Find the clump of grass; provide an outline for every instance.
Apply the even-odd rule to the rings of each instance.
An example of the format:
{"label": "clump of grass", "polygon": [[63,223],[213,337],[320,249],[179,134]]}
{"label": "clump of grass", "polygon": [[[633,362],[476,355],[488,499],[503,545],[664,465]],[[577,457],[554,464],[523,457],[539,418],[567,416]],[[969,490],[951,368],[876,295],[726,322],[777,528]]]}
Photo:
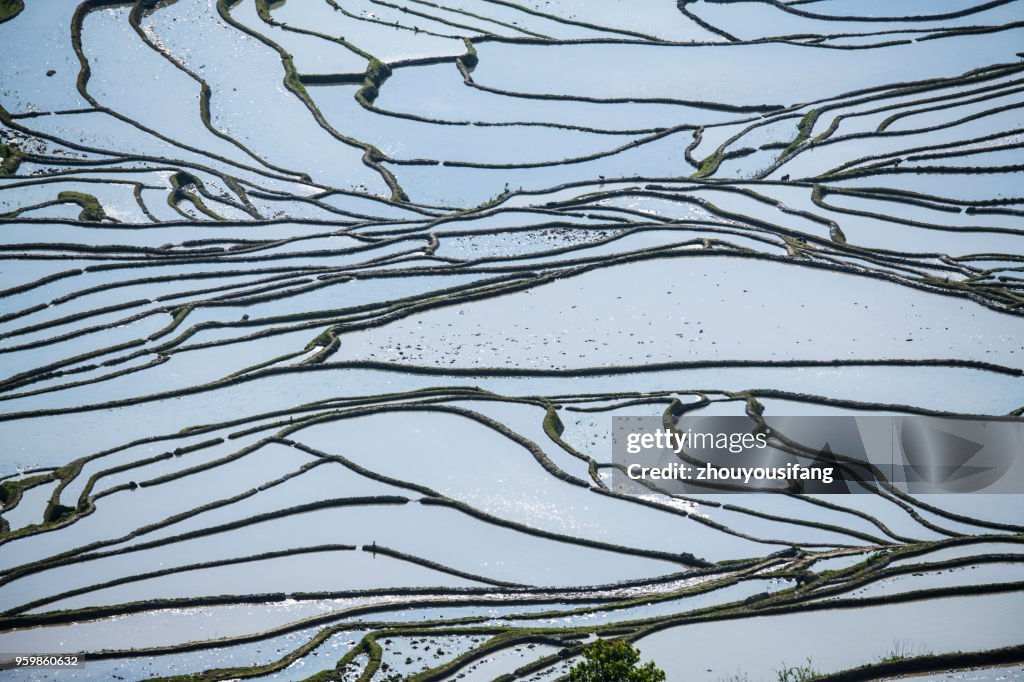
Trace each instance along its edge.
{"label": "clump of grass", "polygon": [[20,149],[13,145],[6,145],[0,141],[0,176],[11,176],[15,174],[22,160],[22,154]]}
{"label": "clump of grass", "polygon": [[22,0],[0,0],[0,22],[5,21],[12,18],[22,11],[24,5]]}
{"label": "clump of grass", "polygon": [[786,157],[792,153],[809,139],[812,130],[820,114],[819,109],[812,109],[804,115],[798,125],[798,131],[797,135],[794,139],[783,151],[779,157],[780,160]]}
{"label": "clump of grass", "polygon": [[479,63],[479,58],[474,45],[468,38],[462,38],[467,49],[466,53],[458,58],[459,62],[469,71]]}
{"label": "clump of grass", "polygon": [[224,218],[208,207],[199,195],[187,189],[194,188],[197,192],[203,189],[202,181],[196,176],[185,171],[178,171],[171,176],[170,181],[173,188],[168,197],[168,204],[173,208],[177,209],[177,204],[183,201],[189,201],[198,211],[215,220],[224,220]]}
{"label": "clump of grass", "polygon": [[12,499],[22,491],[44,483],[54,479],[53,475],[41,474],[14,480],[7,480],[0,484],[0,503],[5,503]]}
{"label": "clump of grass", "polygon": [[692,177],[698,179],[709,177],[717,171],[723,159],[721,152],[717,150],[703,160],[699,169]]}
{"label": "clump of grass", "polygon": [[320,334],[307,344],[304,350],[308,352],[320,346],[325,347],[329,346],[333,341],[335,337],[331,330],[328,329],[320,333]]}
{"label": "clump of grass", "polygon": [[270,15],[271,3],[266,0],[256,0],[255,4],[257,12],[261,19],[269,23],[273,21]]}
{"label": "clump of grass", "polygon": [[507,188],[485,200],[478,205],[476,209],[485,209],[496,205],[508,197],[511,193]]}
{"label": "clump of grass", "polygon": [[80,206],[82,210],[79,216],[79,220],[91,222],[98,222],[108,217],[97,198],[93,195],[85,193],[72,191],[61,191],[58,196],[58,202],[74,203]]}
{"label": "clump of grass", "polygon": [[375,58],[369,60],[365,74],[363,84],[355,96],[364,106],[368,106],[372,104],[379,95],[379,90],[382,85],[392,73],[391,68],[383,62]]}
{"label": "clump of grass", "polygon": [[805,665],[791,666],[786,666],[783,662],[783,668],[776,671],[776,677],[778,682],[806,682],[813,679],[818,676],[818,673],[813,667],[811,659],[807,657]]}
{"label": "clump of grass", "polygon": [[44,523],[57,523],[71,516],[76,510],[75,508],[59,504],[58,504],[47,507],[45,511],[44,518]]}
{"label": "clump of grass", "polygon": [[298,73],[293,70],[288,70],[286,77],[287,84],[295,91],[303,94],[308,95],[305,87]]}
{"label": "clump of grass", "polygon": [[749,682],[749,676],[745,673],[737,673],[725,678],[719,678],[719,682]]}
{"label": "clump of grass", "polygon": [[175,188],[184,188],[192,185],[198,187],[201,185],[201,181],[194,175],[185,171],[176,171],[170,178],[171,185]]}
{"label": "clump of grass", "polygon": [[878,663],[890,663],[921,656],[929,655],[932,652],[928,650],[922,645],[913,646],[909,640],[899,639],[894,639],[891,647],[887,653],[877,658]]}
{"label": "clump of grass", "polygon": [[[15,506],[20,503],[25,490],[56,480],[60,477],[56,471],[52,473],[42,474],[16,480],[7,480],[0,484],[0,507],[7,505]],[[59,504],[55,504],[51,501],[44,511],[42,524],[32,524],[14,531],[0,532],[0,537],[7,539],[13,539],[40,530],[45,529],[68,518],[76,512],[75,508]]]}

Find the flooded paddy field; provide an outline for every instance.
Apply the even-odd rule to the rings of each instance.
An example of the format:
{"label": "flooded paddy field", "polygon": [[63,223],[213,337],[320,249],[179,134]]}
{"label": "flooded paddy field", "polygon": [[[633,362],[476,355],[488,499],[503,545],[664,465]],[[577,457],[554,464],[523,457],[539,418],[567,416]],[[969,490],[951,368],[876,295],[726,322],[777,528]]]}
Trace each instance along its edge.
{"label": "flooded paddy field", "polygon": [[645,415],[673,427],[682,415],[770,417],[848,415],[1022,417],[1024,406],[1024,0],[588,0],[166,0],[0,0],[0,659],[17,652],[82,654],[86,665],[68,670],[0,668],[0,680],[345,680],[351,682],[561,680],[594,638],[627,638],[675,680],[875,679],[1024,680],[1024,494],[909,494],[887,485],[862,486],[864,494],[625,494],[612,485],[612,418]]}

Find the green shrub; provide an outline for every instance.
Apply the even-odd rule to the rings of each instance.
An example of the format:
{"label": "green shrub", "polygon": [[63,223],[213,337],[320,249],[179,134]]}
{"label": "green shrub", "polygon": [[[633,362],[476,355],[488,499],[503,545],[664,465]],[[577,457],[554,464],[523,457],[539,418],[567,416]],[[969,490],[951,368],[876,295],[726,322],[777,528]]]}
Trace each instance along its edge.
{"label": "green shrub", "polygon": [[570,682],[665,682],[666,674],[651,662],[639,665],[640,653],[631,643],[623,640],[607,640],[599,639],[583,651],[584,660],[571,669],[569,677]]}

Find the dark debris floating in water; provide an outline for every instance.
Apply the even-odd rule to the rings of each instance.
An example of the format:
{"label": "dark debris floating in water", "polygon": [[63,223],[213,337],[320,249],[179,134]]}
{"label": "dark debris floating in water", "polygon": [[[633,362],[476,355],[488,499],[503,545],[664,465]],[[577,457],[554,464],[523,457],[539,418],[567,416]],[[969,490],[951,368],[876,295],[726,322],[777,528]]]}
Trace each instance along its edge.
{"label": "dark debris floating in water", "polygon": [[[779,658],[829,672],[865,665],[860,678],[1019,661],[1024,519],[1017,496],[914,498],[881,488],[873,495],[826,499],[810,496],[626,497],[608,489],[611,415],[885,413],[1003,415],[1022,412],[1024,172],[1024,1],[830,2],[502,2],[186,0],[160,3],[0,1],[0,402],[0,651],[83,651],[92,658],[75,679],[559,680],[590,636],[631,637],[676,679],[775,679],[757,645],[736,650],[733,633],[750,631]],[[836,616],[858,624],[847,641],[818,640]],[[9,679],[55,679],[63,672],[5,671]]]}

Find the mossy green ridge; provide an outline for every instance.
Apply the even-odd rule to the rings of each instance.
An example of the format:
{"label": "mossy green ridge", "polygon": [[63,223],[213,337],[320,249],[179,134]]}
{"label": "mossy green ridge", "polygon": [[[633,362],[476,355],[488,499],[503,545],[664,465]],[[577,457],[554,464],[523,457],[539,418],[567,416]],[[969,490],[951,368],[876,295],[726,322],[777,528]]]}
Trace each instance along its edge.
{"label": "mossy green ridge", "polygon": [[58,196],[58,201],[77,204],[83,209],[79,216],[79,220],[89,222],[98,222],[108,218],[97,198],[93,195],[81,192],[73,191],[61,191]]}
{"label": "mossy green ridge", "polygon": [[8,21],[16,17],[24,8],[24,4],[23,0],[0,0],[0,22]]}

